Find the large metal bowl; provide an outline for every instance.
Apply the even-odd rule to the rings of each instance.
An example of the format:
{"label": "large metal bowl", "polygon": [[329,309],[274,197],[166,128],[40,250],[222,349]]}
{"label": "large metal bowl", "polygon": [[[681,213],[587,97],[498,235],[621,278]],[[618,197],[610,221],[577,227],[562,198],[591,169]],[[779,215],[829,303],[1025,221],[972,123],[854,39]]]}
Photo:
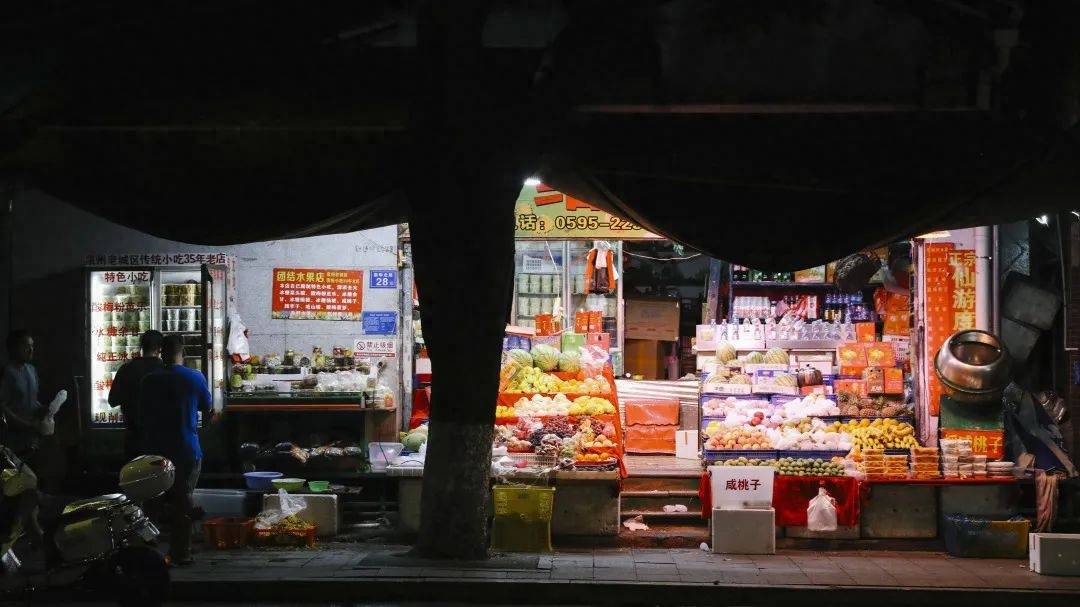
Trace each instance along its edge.
{"label": "large metal bowl", "polygon": [[935,370],[941,382],[944,394],[958,402],[971,403],[1000,401],[1002,391],[1009,383],[1011,362],[1004,344],[994,335],[985,331],[972,329],[959,331],[948,338],[939,350],[935,358]]}

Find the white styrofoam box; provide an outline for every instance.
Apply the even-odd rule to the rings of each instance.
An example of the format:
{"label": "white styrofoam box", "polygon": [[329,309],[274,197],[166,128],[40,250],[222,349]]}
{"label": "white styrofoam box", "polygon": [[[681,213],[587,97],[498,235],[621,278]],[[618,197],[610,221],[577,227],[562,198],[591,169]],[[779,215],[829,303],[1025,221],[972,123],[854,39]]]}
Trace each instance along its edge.
{"label": "white styrofoam box", "polygon": [[773,492],[774,468],[767,466],[733,466],[716,465],[708,467],[713,506],[719,508],[760,508],[772,506]]}
{"label": "white styrofoam box", "polygon": [[[320,537],[336,536],[340,528],[340,519],[338,495],[324,495],[306,494],[298,496],[306,501],[307,507],[296,515],[300,519],[316,525],[316,534]],[[263,497],[263,509],[279,509],[279,504],[278,494],[268,494]]]}
{"label": "white styrofoam box", "polygon": [[773,508],[751,509],[728,509],[714,508],[712,512],[711,527],[712,551],[716,553],[733,554],[775,554],[775,513]]}
{"label": "white styrofoam box", "polygon": [[1045,575],[1080,576],[1080,534],[1048,533],[1029,533],[1029,567],[1031,571]]}
{"label": "white styrofoam box", "polygon": [[193,521],[193,530],[195,537],[202,537],[202,522],[207,519],[218,517],[242,517],[246,515],[244,505],[247,492],[243,490],[225,489],[217,489],[195,488],[193,495],[193,502],[195,506],[202,509],[205,514],[202,520]]}
{"label": "white styrofoam box", "polygon": [[682,459],[699,459],[699,430],[680,430],[676,432],[676,457]]}

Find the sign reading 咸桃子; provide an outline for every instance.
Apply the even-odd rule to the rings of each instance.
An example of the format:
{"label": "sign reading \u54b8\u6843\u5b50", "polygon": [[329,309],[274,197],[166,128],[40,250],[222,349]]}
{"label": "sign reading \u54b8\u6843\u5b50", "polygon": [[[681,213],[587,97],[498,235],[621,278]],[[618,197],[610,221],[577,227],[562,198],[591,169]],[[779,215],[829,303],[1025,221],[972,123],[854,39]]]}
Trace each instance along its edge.
{"label": "sign reading \u54b8\u6843\u5b50", "polygon": [[363,283],[361,270],[290,268],[275,268],[273,272],[272,319],[341,320],[357,321],[361,319]]}
{"label": "sign reading \u54b8\u6843\u5b50", "polygon": [[942,439],[958,440],[969,440],[972,445],[972,453],[976,455],[984,455],[993,460],[1001,459],[1004,454],[1004,430],[986,430],[941,428],[940,433]]}
{"label": "sign reading \u54b8\u6843\u5b50", "polygon": [[554,190],[546,185],[525,185],[518,198],[515,208],[515,238],[558,239],[609,239],[613,240],[656,239],[661,238],[633,222],[618,217],[571,196]]}
{"label": "sign reading \u54b8\u6843\u5b50", "polygon": [[774,468],[766,466],[736,466],[715,465],[709,467],[713,508],[735,508],[771,506],[773,498]]}

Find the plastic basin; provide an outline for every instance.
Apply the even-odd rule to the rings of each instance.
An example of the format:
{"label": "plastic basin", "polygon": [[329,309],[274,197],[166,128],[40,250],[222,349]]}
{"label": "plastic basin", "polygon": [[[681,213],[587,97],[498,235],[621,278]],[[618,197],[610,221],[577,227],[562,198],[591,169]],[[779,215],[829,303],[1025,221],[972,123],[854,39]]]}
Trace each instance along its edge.
{"label": "plastic basin", "polygon": [[270,481],[274,489],[283,489],[287,491],[297,491],[301,490],[305,487],[306,481],[305,479],[293,478],[277,478]]}
{"label": "plastic basin", "polygon": [[310,491],[317,493],[322,493],[328,491],[330,485],[329,481],[309,481],[308,484]]}
{"label": "plastic basin", "polygon": [[401,454],[404,448],[403,444],[399,442],[371,442],[368,444],[369,454],[369,459],[372,471],[385,471],[388,465],[397,457]]}
{"label": "plastic basin", "polygon": [[269,490],[273,488],[272,483],[274,479],[280,478],[284,475],[280,472],[266,471],[257,471],[244,473],[245,482],[247,487],[254,490]]}

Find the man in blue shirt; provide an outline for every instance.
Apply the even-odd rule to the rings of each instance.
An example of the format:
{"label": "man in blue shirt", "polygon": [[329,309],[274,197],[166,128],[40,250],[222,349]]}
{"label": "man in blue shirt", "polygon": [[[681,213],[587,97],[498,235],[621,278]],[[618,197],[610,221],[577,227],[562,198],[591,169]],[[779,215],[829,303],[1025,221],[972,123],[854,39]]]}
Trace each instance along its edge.
{"label": "man in blue shirt", "polygon": [[199,412],[209,419],[213,415],[212,398],[205,378],[200,372],[183,366],[183,343],[178,335],[169,335],[162,341],[161,356],[166,368],[143,377],[139,394],[140,421],[142,426],[144,451],[169,458],[176,465],[176,481],[166,496],[166,502],[172,508],[169,559],[173,564],[180,565],[191,563],[190,548],[192,497],[200,473],[202,453],[198,435]]}

